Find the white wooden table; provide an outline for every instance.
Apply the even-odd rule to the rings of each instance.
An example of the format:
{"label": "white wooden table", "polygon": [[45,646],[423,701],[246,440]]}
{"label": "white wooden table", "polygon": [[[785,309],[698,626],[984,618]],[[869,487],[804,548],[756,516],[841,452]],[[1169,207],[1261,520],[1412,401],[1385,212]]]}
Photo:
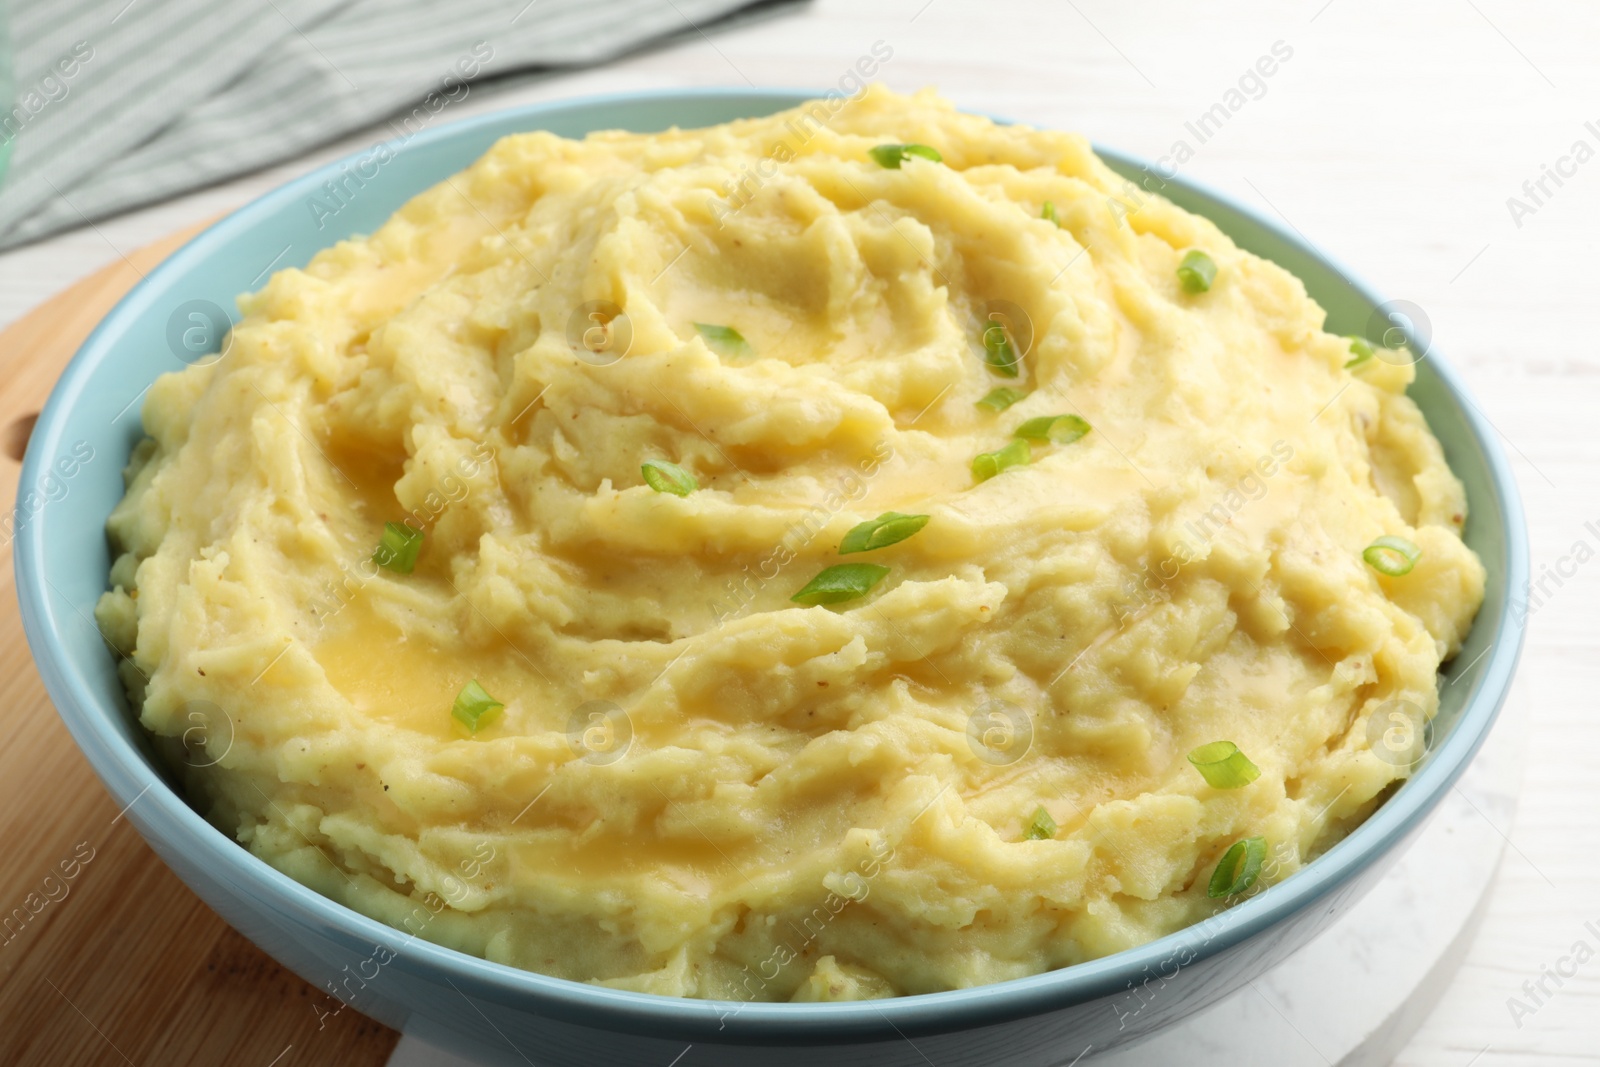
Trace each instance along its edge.
{"label": "white wooden table", "polygon": [[[1600,583],[1600,471],[1600,131],[1600,6],[1571,0],[1520,6],[1507,0],[1254,0],[1237,3],[1105,0],[818,0],[812,5],[708,37],[687,26],[680,40],[598,70],[474,90],[450,118],[531,100],[646,87],[733,83],[828,88],[877,40],[894,49],[879,77],[898,90],[933,84],[965,107],[1087,133],[1097,141],[1156,159],[1184,140],[1195,150],[1181,171],[1280,217],[1386,292],[1425,309],[1437,349],[1461,371],[1504,438],[1528,504],[1536,578],[1547,567],[1561,574],[1533,615],[1517,714],[1527,715],[1526,781],[1515,822],[1497,827],[1511,842],[1482,930],[1443,1000],[1397,1063],[1448,1067],[1600,1062],[1600,653],[1594,606]],[[384,136],[370,130],[291,163],[0,256],[0,326],[129,249],[243,203],[290,177]],[[1202,144],[1191,129],[1276,43],[1292,52]],[[1537,187],[1546,164],[1568,173]],[[1595,158],[1567,159],[1581,139]]]}

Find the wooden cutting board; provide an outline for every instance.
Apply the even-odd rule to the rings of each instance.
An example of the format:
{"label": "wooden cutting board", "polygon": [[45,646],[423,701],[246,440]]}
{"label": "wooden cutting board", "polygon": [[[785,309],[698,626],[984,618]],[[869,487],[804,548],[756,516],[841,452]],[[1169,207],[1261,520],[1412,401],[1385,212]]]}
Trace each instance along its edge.
{"label": "wooden cutting board", "polygon": [[[230,928],[171,873],[125,819],[84,760],[50,704],[26,646],[17,605],[10,538],[0,537],[0,825],[0,1065],[247,1065],[267,1067],[325,1064],[373,1066],[387,1062],[399,1035],[350,1009],[331,1014],[340,1004],[283,968]],[[0,334],[0,505],[8,515],[15,498],[21,456],[34,418],[67,361],[97,322],[132,285],[195,232],[191,229],[138,251],[56,296]]]}

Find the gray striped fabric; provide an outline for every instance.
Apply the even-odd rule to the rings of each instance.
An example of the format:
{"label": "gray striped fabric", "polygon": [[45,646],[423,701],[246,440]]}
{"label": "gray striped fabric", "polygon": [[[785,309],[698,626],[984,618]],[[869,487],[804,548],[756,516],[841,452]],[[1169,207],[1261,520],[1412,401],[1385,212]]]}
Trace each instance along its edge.
{"label": "gray striped fabric", "polygon": [[12,0],[11,29],[16,104],[0,126],[14,153],[0,191],[0,247],[15,245],[275,162],[422,103],[440,111],[466,96],[468,83],[531,68],[563,68],[606,60],[664,35],[695,34],[751,0],[281,0]]}

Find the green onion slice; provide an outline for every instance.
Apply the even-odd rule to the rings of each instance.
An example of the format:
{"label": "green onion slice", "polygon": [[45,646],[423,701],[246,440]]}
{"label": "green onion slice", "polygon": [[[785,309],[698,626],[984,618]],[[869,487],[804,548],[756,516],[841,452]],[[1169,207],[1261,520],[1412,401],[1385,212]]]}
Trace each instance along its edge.
{"label": "green onion slice", "polygon": [[996,451],[979,454],[972,462],[972,471],[977,481],[981,483],[1012,467],[1027,464],[1031,459],[1031,447],[1025,439],[1015,439],[1004,447]]}
{"label": "green onion slice", "polygon": [[1374,357],[1374,349],[1365,339],[1355,337],[1349,339],[1349,350],[1354,356],[1343,365],[1346,370],[1359,366]]}
{"label": "green onion slice", "polygon": [[1027,394],[1023,391],[1007,387],[997,387],[976,402],[976,405],[996,413],[1003,411],[1024,398]]}
{"label": "green onion slice", "polygon": [[1025,825],[1025,839],[1030,840],[1045,840],[1054,838],[1058,828],[1057,824],[1048,812],[1043,806],[1039,806]]}
{"label": "green onion slice", "polygon": [[424,532],[402,523],[386,522],[380,539],[380,543],[372,558],[378,565],[397,573],[412,574],[425,537]]}
{"label": "green onion slice", "polygon": [[1208,897],[1218,899],[1244,892],[1254,884],[1260,873],[1266,855],[1266,842],[1264,837],[1257,836],[1236,841],[1224,854],[1211,876],[1207,891]]}
{"label": "green onion slice", "polygon": [[853,563],[831,566],[821,571],[790,599],[795,602],[811,606],[840,603],[864,596],[890,572],[888,567],[874,564]]}
{"label": "green onion slice", "polygon": [[754,349],[739,331],[729,326],[695,322],[694,326],[709,347],[724,357],[736,359],[751,358],[754,354]]}
{"label": "green onion slice", "polygon": [[1232,741],[1216,741],[1197,747],[1188,754],[1188,761],[1194,765],[1208,784],[1216,789],[1233,789],[1243,787],[1259,777],[1260,770]]}
{"label": "green onion slice", "polygon": [[1020,359],[1011,335],[1004,325],[998,322],[992,322],[983,330],[982,337],[985,354],[985,361],[991,369],[1001,376],[1014,378],[1018,376]]}
{"label": "green onion slice", "polygon": [[1216,263],[1204,252],[1194,248],[1186,253],[1177,269],[1177,274],[1184,291],[1192,294],[1203,293],[1210,289],[1217,273]]}
{"label": "green onion slice", "polygon": [[1043,202],[1041,217],[1053,223],[1058,227],[1061,225],[1055,206],[1052,201],[1047,200]]}
{"label": "green onion slice", "polygon": [[841,555],[872,550],[894,544],[913,536],[929,522],[930,516],[901,514],[890,511],[884,513],[875,519],[858,524],[845,535],[838,550]]}
{"label": "green onion slice", "polygon": [[942,162],[942,156],[936,149],[924,144],[910,143],[912,144],[881,144],[869,150],[869,155],[881,166],[888,169],[899,169],[903,161],[909,157],[914,156],[936,162]]}
{"label": "green onion slice", "polygon": [[1080,439],[1092,430],[1090,424],[1079,416],[1071,414],[1041,416],[1027,420],[1014,431],[1014,437],[1035,441],[1068,444]]}
{"label": "green onion slice", "polygon": [[698,488],[698,484],[694,476],[680,466],[664,460],[647,460],[641,466],[641,472],[647,485],[656,491],[685,497]]}
{"label": "green onion slice", "polygon": [[490,696],[475,678],[465,685],[455,699],[452,711],[452,716],[470,731],[475,733],[503,709],[504,704]]}
{"label": "green onion slice", "polygon": [[1420,557],[1421,550],[1414,542],[1398,536],[1384,536],[1377,539],[1363,551],[1362,556],[1366,563],[1379,572],[1390,577],[1403,576],[1411,571]]}

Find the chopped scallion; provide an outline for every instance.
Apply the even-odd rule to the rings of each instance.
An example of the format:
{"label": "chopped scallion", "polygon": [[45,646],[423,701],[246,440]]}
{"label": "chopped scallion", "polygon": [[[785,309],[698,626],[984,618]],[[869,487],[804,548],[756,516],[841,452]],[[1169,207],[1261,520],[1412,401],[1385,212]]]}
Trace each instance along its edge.
{"label": "chopped scallion", "polygon": [[982,337],[985,353],[985,361],[994,372],[1002,376],[1016,378],[1019,373],[1020,358],[1009,330],[1001,322],[992,322],[983,330]]}
{"label": "chopped scallion", "polygon": [[656,491],[685,497],[698,488],[698,484],[693,475],[678,465],[662,460],[647,460],[641,467],[641,472],[646,484]]}
{"label": "chopped scallion", "polygon": [[1233,789],[1243,787],[1259,777],[1260,770],[1232,741],[1216,741],[1197,747],[1188,754],[1188,761],[1194,765],[1208,784],[1216,789]]}
{"label": "chopped scallion", "polygon": [[1068,444],[1078,440],[1090,432],[1092,426],[1079,416],[1071,414],[1040,416],[1026,421],[1013,432],[1015,437],[1035,441]]}
{"label": "chopped scallion", "polygon": [[452,716],[470,731],[475,733],[503,710],[504,704],[490,696],[475,678],[465,685],[455,699],[452,711]]}
{"label": "chopped scallion", "polygon": [[412,574],[425,537],[424,532],[402,523],[386,522],[380,539],[380,543],[372,558],[380,566],[397,573]]}
{"label": "chopped scallion", "polygon": [[1022,391],[1008,387],[997,387],[976,402],[976,405],[996,413],[1003,411],[1024,398],[1027,394]]}
{"label": "chopped scallion", "polygon": [[729,326],[695,322],[694,326],[709,347],[724,357],[735,359],[745,359],[754,356],[754,349],[739,331]]}
{"label": "chopped scallion", "polygon": [[1403,576],[1411,571],[1420,557],[1420,548],[1414,543],[1399,536],[1384,536],[1377,539],[1363,551],[1363,560],[1374,569],[1387,576],[1394,577]]}
{"label": "chopped scallion", "polygon": [[1203,293],[1211,288],[1217,272],[1217,265],[1206,253],[1197,249],[1193,249],[1186,253],[1177,269],[1177,274],[1184,291],[1193,294]]}
{"label": "chopped scallion", "polygon": [[881,166],[888,169],[899,169],[906,158],[914,156],[936,162],[942,162],[942,156],[936,149],[924,144],[912,143],[908,144],[881,144],[869,150],[869,155]]}
{"label": "chopped scallion", "polygon": [[1236,841],[1224,854],[1211,876],[1207,891],[1208,897],[1218,899],[1244,892],[1256,882],[1264,863],[1267,843],[1263,837],[1257,836]]}
{"label": "chopped scallion", "polygon": [[873,564],[854,563],[831,566],[821,571],[790,599],[809,606],[840,603],[864,596],[889,573],[889,567]]}
{"label": "chopped scallion", "polygon": [[1057,824],[1048,812],[1043,806],[1039,806],[1025,825],[1025,839],[1030,840],[1045,840],[1053,838],[1058,828]]}
{"label": "chopped scallion", "polygon": [[1043,202],[1041,218],[1054,223],[1058,228],[1061,224],[1055,206],[1052,201],[1048,200]]}
{"label": "chopped scallion", "polygon": [[1349,350],[1354,356],[1343,365],[1346,370],[1359,366],[1374,357],[1374,350],[1370,343],[1361,338],[1353,337],[1349,339]]}
{"label": "chopped scallion", "polygon": [[913,536],[927,524],[930,518],[926,515],[909,515],[886,511],[876,519],[858,524],[847,533],[840,544],[839,554],[847,554],[873,550],[894,544]]}
{"label": "chopped scallion", "polygon": [[972,471],[977,481],[981,483],[1012,467],[1027,464],[1031,459],[1031,447],[1025,439],[1015,439],[999,450],[979,454],[972,462]]}

